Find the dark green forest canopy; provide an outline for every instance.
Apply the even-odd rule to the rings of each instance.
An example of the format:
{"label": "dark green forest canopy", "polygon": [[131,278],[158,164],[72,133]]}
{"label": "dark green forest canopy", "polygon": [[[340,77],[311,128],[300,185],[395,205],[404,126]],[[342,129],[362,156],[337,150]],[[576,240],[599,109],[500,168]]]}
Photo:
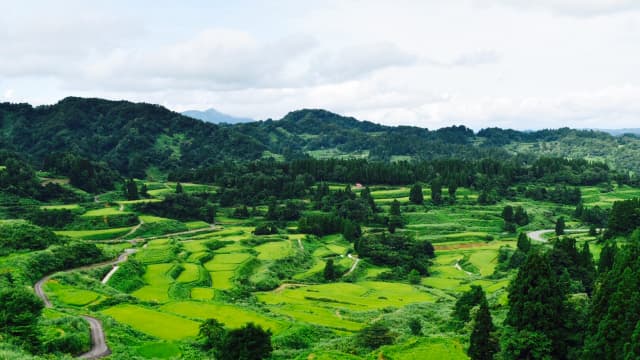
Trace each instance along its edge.
{"label": "dark green forest canopy", "polygon": [[399,156],[416,160],[429,160],[449,158],[474,159],[486,157],[498,160],[512,159],[517,154],[521,161],[531,161],[541,155],[574,159],[591,158],[606,161],[617,169],[640,170],[640,138],[628,135],[616,137],[601,132],[564,129],[527,132],[489,128],[476,133],[462,125],[433,130],[410,126],[390,127],[339,115],[322,110],[301,110],[292,112],[280,120],[270,120],[234,125],[219,125],[207,123],[184,116],[157,105],[70,97],[53,105],[33,107],[27,104],[0,103],[0,147],[24,154],[35,167],[40,168],[48,159],[51,166],[52,154],[72,154],[76,157],[94,162],[92,169],[102,172],[101,162],[125,176],[143,177],[147,168],[154,167],[165,171],[205,167],[227,160],[255,160],[267,155],[290,160],[303,158],[317,150],[347,156],[365,154],[369,160],[386,162]]}

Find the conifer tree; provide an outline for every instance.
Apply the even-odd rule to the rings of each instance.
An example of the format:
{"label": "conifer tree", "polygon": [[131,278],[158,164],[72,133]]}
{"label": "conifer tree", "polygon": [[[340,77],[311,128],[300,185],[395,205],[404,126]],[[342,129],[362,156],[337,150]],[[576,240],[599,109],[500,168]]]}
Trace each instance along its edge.
{"label": "conifer tree", "polygon": [[323,274],[324,275],[324,279],[328,281],[334,281],[336,278],[336,274],[334,264],[334,260],[332,259],[328,259],[325,266]]}
{"label": "conifer tree", "polygon": [[528,253],[531,248],[531,241],[527,235],[523,232],[521,232],[518,237],[517,244],[517,248],[524,253]]}
{"label": "conifer tree", "polygon": [[180,182],[177,182],[176,186],[175,191],[176,194],[180,194],[184,192],[183,188]]}
{"label": "conifer tree", "polygon": [[431,198],[432,202],[436,205],[438,205],[442,204],[442,184],[439,179],[434,179],[431,184]]}
{"label": "conifer tree", "polygon": [[499,349],[498,342],[493,338],[492,334],[495,329],[486,298],[481,303],[475,318],[475,323],[470,338],[470,346],[468,350],[469,357],[473,360],[492,360]]}
{"label": "conifer tree", "polygon": [[419,183],[415,183],[417,184],[414,184],[410,191],[409,200],[413,203],[419,205],[423,204],[424,200],[422,189],[422,187]]}
{"label": "conifer tree", "polygon": [[564,217],[559,217],[556,222],[555,229],[555,233],[557,236],[564,235],[565,233],[565,222]]}
{"label": "conifer tree", "polygon": [[518,332],[524,331],[541,335],[551,341],[551,353],[554,358],[564,359],[567,351],[566,339],[567,335],[565,330],[564,321],[569,313],[565,301],[566,294],[547,256],[533,251],[528,257],[525,263],[520,269],[510,288],[509,297],[510,309],[504,323]]}

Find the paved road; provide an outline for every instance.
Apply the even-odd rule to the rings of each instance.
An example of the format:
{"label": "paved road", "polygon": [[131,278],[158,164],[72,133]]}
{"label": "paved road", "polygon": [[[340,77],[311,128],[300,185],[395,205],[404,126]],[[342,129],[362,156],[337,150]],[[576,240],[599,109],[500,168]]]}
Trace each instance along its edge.
{"label": "paved road", "polygon": [[84,359],[98,359],[106,356],[112,353],[111,352],[106,343],[106,339],[103,328],[101,322],[97,319],[93,317],[87,316],[82,316],[89,323],[92,342],[92,348],[87,352],[79,356],[79,358]]}
{"label": "paved road", "polygon": [[[546,229],[544,230],[540,230],[528,232],[527,235],[531,240],[542,242],[547,242],[547,239],[543,238],[543,235],[550,233],[554,233],[556,229]],[[587,232],[590,230],[588,229],[567,229],[566,228],[565,233],[574,233]]]}
{"label": "paved road", "polygon": [[[93,317],[84,315],[83,318],[87,320],[90,326],[90,331],[92,343],[92,347],[89,352],[80,355],[80,358],[87,359],[97,359],[108,355],[111,353],[106,343],[106,339],[104,333],[100,320]],[[108,265],[116,265],[127,260],[128,256],[136,251],[135,249],[126,249],[117,259],[110,261],[93,264],[73,269],[67,271],[83,270]],[[53,274],[49,274],[38,281],[34,286],[35,293],[44,303],[46,308],[52,308],[53,306],[43,289],[44,284],[53,276]]]}

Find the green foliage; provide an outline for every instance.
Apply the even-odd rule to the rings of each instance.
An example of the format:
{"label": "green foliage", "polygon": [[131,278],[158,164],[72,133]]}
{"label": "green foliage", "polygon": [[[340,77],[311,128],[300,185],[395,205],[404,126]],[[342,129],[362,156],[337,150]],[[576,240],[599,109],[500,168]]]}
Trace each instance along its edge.
{"label": "green foliage", "polygon": [[517,244],[517,249],[523,252],[523,253],[527,253],[530,251],[531,247],[531,241],[525,232],[521,232],[518,237]]}
{"label": "green foliage", "polygon": [[137,211],[150,214],[161,217],[165,217],[184,221],[197,220],[201,220],[212,223],[215,212],[213,206],[207,200],[207,195],[200,196],[184,193],[168,194],[162,202],[151,202],[136,204],[135,207]]}
{"label": "green foliage", "polygon": [[332,259],[328,259],[325,265],[325,267],[323,273],[324,279],[327,281],[334,281],[337,277],[336,271],[334,267],[334,260]]}
{"label": "green foliage", "polygon": [[636,198],[634,199],[614,202],[609,217],[607,230],[605,233],[605,238],[610,238],[619,235],[627,235],[640,226],[640,198]]}
{"label": "green foliage", "polygon": [[272,352],[271,337],[272,333],[268,330],[263,330],[260,326],[250,322],[238,329],[229,330],[225,335],[219,351],[219,360],[258,360],[268,358]]}
{"label": "green foliage", "polygon": [[114,288],[124,292],[130,293],[140,288],[145,284],[142,277],[145,273],[145,268],[143,264],[134,259],[129,259],[128,261],[120,265],[119,268],[112,276],[109,280],[108,285]]}
{"label": "green foliage", "polygon": [[420,272],[415,269],[412,269],[407,276],[407,280],[408,280],[410,284],[414,284],[415,285],[419,284],[421,280],[421,277]]}
{"label": "green foliage", "polygon": [[11,222],[7,223],[0,223],[0,256],[16,250],[37,250],[44,249],[51,245],[60,243],[59,239],[52,231],[24,222]]}
{"label": "green foliage", "polygon": [[480,305],[475,317],[475,322],[470,337],[470,345],[468,351],[469,357],[473,360],[492,360],[499,349],[498,341],[492,336],[495,329],[486,298],[480,302]]}
{"label": "green foliage", "polygon": [[363,236],[355,243],[355,249],[361,257],[369,258],[373,264],[380,265],[386,265],[401,269],[401,273],[406,274],[413,269],[417,270],[421,275],[428,275],[428,269],[431,258],[435,257],[435,252],[432,244],[428,241],[417,241],[406,233],[398,234],[400,233],[393,234],[383,232],[379,233],[370,233]]}
{"label": "green foliage", "polygon": [[431,184],[431,199],[433,203],[433,204],[438,205],[442,204],[443,201],[442,196],[442,184],[440,180],[438,179],[434,179]]}
{"label": "green foliage", "polygon": [[357,343],[361,346],[372,350],[380,347],[384,345],[388,345],[393,343],[396,337],[393,335],[388,327],[380,322],[376,322],[364,328],[357,334],[356,339]]}
{"label": "green foliage", "polygon": [[422,331],[422,324],[419,318],[410,318],[408,322],[408,326],[412,335],[418,336],[421,335]]}
{"label": "green foliage", "polygon": [[472,308],[479,305],[484,301],[486,301],[486,297],[484,291],[481,287],[476,285],[472,285],[469,291],[465,292],[456,302],[454,310],[452,314],[453,318],[457,321],[463,324],[471,320],[470,312]]}
{"label": "green foliage", "polygon": [[200,325],[198,337],[201,342],[204,349],[210,350],[216,354],[219,348],[220,350],[227,332],[224,327],[224,325],[215,319],[207,319]]}
{"label": "green foliage", "polygon": [[25,288],[19,286],[6,288],[0,290],[0,333],[15,337],[31,345],[35,345],[37,340],[36,337],[36,325],[43,309],[44,305],[40,299],[36,297],[33,293]]}
{"label": "green foliage", "polygon": [[417,183],[412,186],[409,196],[409,201],[415,204],[419,205],[423,204],[424,200],[422,189],[422,186],[418,183]]}
{"label": "green foliage", "polygon": [[557,236],[564,235],[565,231],[565,222],[564,217],[559,217],[556,222],[555,227],[555,233]]}
{"label": "green foliage", "polygon": [[565,302],[566,293],[550,263],[548,256],[533,251],[528,257],[524,265],[520,268],[516,277],[512,282],[509,292],[509,311],[504,323],[518,332],[526,331],[540,335],[551,340],[551,353],[554,358],[564,358],[567,353],[567,331],[565,321],[570,315],[570,311]]}
{"label": "green foliage", "polygon": [[601,276],[601,283],[594,293],[589,321],[587,336],[585,343],[584,358],[589,359],[622,359],[626,354],[633,359],[632,352],[636,351],[631,347],[636,331],[637,325],[640,320],[640,294],[637,290],[640,286],[640,246],[637,242],[626,246],[618,251],[612,269]]}

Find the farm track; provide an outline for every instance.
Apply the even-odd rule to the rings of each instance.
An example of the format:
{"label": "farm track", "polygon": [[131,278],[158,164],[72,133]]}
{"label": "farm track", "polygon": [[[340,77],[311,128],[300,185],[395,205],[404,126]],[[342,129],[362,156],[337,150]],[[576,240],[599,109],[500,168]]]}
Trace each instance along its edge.
{"label": "farm track", "polygon": [[[99,319],[86,315],[81,316],[89,323],[92,347],[89,351],[79,356],[79,358],[86,359],[98,359],[109,355],[111,352],[107,345],[103,327]],[[135,252],[135,249],[126,249],[117,259],[93,264],[63,271],[66,272],[91,269],[102,266],[112,265],[116,265],[127,260],[129,255]],[[34,284],[34,290],[36,294],[43,302],[46,308],[52,308],[53,305],[44,291],[43,286],[56,273],[47,275]]]}
{"label": "farm track", "polygon": [[360,262],[360,259],[354,256],[354,262],[349,270],[342,276],[345,277],[349,275],[355,271],[359,262]]}

